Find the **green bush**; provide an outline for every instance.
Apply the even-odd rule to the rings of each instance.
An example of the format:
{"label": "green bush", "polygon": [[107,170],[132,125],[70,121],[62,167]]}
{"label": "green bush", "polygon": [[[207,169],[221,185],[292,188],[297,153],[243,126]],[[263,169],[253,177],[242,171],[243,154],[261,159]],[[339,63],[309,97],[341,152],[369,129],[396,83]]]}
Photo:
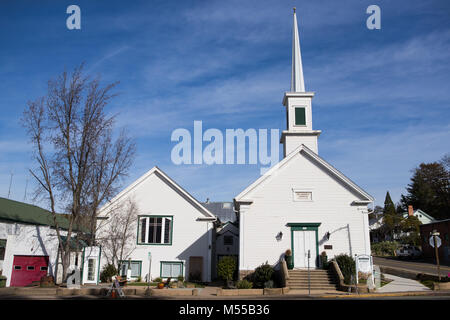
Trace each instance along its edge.
{"label": "green bush", "polygon": [[154,282],[158,283],[162,282],[162,279],[159,277],[158,277],[154,279]]}
{"label": "green bush", "polygon": [[346,284],[350,284],[351,282],[351,277],[355,275],[356,269],[355,264],[355,260],[350,256],[346,254],[342,254],[337,256],[336,255],[335,259],[338,264],[341,271],[344,277],[344,283]]}
{"label": "green bush", "polygon": [[180,282],[184,282],[184,276],[181,275],[177,277],[177,280]]}
{"label": "green bush", "polygon": [[272,277],[274,273],[274,269],[266,262],[267,263],[263,264],[255,269],[255,271],[251,276],[252,281],[254,284],[256,288],[264,288],[264,284],[270,280],[272,280]]}
{"label": "green bush", "polygon": [[233,279],[233,276],[236,269],[236,259],[231,256],[224,256],[219,262],[217,266],[217,273],[218,277],[225,281],[229,281]]}
{"label": "green bush", "polygon": [[117,270],[114,265],[110,264],[107,264],[103,269],[100,275],[100,281],[104,283],[107,282],[112,282],[112,277],[116,275],[117,275]]}
{"label": "green bush", "polygon": [[0,275],[0,288],[5,287],[6,285],[7,277],[2,275]]}
{"label": "green bush", "polygon": [[236,285],[237,288],[240,289],[251,289],[253,287],[253,283],[247,280],[243,279],[243,280],[238,281]]}
{"label": "green bush", "polygon": [[381,256],[396,256],[395,252],[397,249],[399,245],[397,242],[393,241],[382,241],[384,242],[375,243],[371,244],[371,250],[374,255]]}

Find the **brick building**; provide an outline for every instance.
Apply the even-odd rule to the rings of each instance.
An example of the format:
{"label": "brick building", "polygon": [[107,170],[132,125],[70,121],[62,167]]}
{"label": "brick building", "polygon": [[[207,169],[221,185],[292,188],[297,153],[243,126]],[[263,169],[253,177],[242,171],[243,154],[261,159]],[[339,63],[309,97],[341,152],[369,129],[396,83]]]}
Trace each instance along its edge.
{"label": "brick building", "polygon": [[435,250],[429,243],[430,234],[434,229],[441,234],[439,236],[443,244],[438,248],[439,257],[440,261],[450,263],[450,243],[449,239],[450,231],[450,219],[445,220],[437,221],[431,223],[425,224],[420,225],[420,232],[422,240],[422,249],[424,257],[427,258],[435,259]]}

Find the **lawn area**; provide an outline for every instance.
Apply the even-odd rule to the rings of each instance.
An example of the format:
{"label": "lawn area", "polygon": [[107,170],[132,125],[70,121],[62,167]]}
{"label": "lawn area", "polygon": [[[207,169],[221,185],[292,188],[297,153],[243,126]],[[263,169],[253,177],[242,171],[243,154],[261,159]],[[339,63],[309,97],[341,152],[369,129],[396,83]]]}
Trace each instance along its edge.
{"label": "lawn area", "polygon": [[420,283],[431,289],[433,289],[433,285],[434,281],[430,280],[421,280]]}

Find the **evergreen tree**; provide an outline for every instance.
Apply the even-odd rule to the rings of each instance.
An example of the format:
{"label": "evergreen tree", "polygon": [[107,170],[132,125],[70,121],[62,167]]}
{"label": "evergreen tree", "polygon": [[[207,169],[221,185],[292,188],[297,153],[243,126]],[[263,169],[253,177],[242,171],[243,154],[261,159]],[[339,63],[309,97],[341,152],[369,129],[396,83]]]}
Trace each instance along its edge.
{"label": "evergreen tree", "polygon": [[383,216],[383,225],[380,231],[385,236],[389,235],[392,241],[394,237],[394,234],[398,233],[399,229],[399,224],[402,219],[401,214],[396,212],[395,206],[388,191],[387,191],[384,203]]}
{"label": "evergreen tree", "polygon": [[449,159],[448,155],[442,159],[440,163],[436,162],[424,164],[426,163],[419,164],[419,167],[413,170],[413,175],[411,179],[411,182],[406,189],[408,193],[401,196],[401,204],[404,211],[407,210],[408,205],[413,205],[414,208],[419,208],[429,214],[436,219],[446,219],[450,218],[450,182]]}

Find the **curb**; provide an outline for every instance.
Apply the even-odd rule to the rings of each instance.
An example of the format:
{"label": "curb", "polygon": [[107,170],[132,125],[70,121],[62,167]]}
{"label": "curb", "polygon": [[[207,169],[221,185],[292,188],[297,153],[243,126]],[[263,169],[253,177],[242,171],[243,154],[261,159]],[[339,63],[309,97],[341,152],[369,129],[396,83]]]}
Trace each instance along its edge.
{"label": "curb", "polygon": [[[336,295],[330,295],[328,296],[324,295],[318,297],[320,298],[365,298],[370,297],[368,298],[375,297],[391,297],[412,296],[434,296],[437,294],[434,292],[401,292],[397,293],[394,293],[364,294]],[[450,291],[449,294],[450,296]]]}

